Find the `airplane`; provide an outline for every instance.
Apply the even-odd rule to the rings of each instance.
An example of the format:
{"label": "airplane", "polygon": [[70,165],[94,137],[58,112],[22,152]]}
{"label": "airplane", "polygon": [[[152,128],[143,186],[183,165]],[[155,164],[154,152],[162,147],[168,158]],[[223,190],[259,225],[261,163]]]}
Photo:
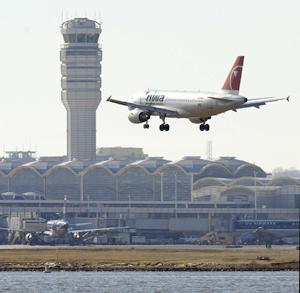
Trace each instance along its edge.
{"label": "airplane", "polygon": [[272,244],[288,244],[292,245],[299,244],[299,235],[300,234],[295,231],[279,231],[267,229],[263,227],[258,227],[257,229],[249,231],[245,231],[240,233],[238,242],[242,244],[265,244],[267,248],[270,248]]}
{"label": "airplane", "polygon": [[[21,235],[22,242],[30,245],[56,244],[83,244],[95,236],[105,233],[114,232],[119,232],[128,231],[129,227],[127,226],[110,227],[104,228],[88,228],[82,229],[77,227],[80,226],[87,225],[91,223],[83,223],[71,224],[65,219],[60,219],[56,220],[50,220],[46,222],[46,229],[42,231],[36,232],[27,232],[22,229],[12,229],[8,227],[0,227],[0,232],[12,233],[17,232]],[[38,222],[43,223],[40,221],[45,219],[39,219]],[[9,238],[7,234],[6,237]]]}
{"label": "airplane", "polygon": [[[22,241],[30,245],[43,244],[81,244],[86,242],[93,237],[98,235],[102,233],[115,232],[121,232],[126,231],[130,228],[127,226],[123,226],[100,228],[91,228],[79,229],[78,226],[85,226],[92,223],[78,223],[72,224],[66,219],[67,201],[67,197],[65,194],[64,199],[63,211],[61,219],[51,220],[46,222],[46,229],[42,231],[36,232],[27,232],[22,229],[12,229],[5,227],[0,227],[0,231],[17,232],[24,236]],[[46,221],[44,219],[38,219],[38,222],[42,223]],[[37,220],[32,220],[35,222]]]}
{"label": "airplane", "polygon": [[63,219],[53,220],[47,221],[46,230],[41,232],[27,232],[24,238],[26,243],[33,245],[36,244],[45,244],[49,243],[52,244],[61,243],[59,244],[66,243],[75,244],[84,243],[88,239],[92,238],[100,233],[114,232],[118,231],[120,232],[129,229],[129,227],[124,226],[116,227],[101,228],[83,229],[79,229],[74,227],[82,225],[86,225],[89,223],[70,224],[67,220]]}
{"label": "airplane", "polygon": [[235,61],[220,91],[216,92],[186,91],[149,90],[133,95],[130,102],[127,101],[114,99],[110,96],[106,101],[129,107],[130,112],[128,116],[129,121],[136,124],[140,123],[144,123],[143,127],[148,130],[149,126],[148,120],[153,116],[159,116],[162,122],[159,127],[160,131],[169,131],[170,125],[165,123],[166,118],[184,118],[188,119],[193,123],[200,124],[199,131],[209,131],[210,125],[206,123],[211,117],[230,110],[237,111],[238,109],[254,107],[258,108],[268,103],[283,100],[289,101],[289,96],[285,98],[267,97],[263,98],[249,99],[239,94],[240,85],[244,60],[244,56],[238,56]]}
{"label": "airplane", "polygon": [[295,244],[299,243],[299,220],[237,220],[234,224],[236,229],[241,232],[239,237],[239,241],[244,244],[248,244],[265,243],[267,247],[271,247],[271,243],[278,244]]}

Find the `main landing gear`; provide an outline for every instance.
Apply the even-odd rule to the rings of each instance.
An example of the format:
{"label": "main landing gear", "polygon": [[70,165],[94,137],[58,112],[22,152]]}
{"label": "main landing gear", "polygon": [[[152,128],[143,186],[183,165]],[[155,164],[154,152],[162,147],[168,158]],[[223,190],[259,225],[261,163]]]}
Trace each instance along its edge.
{"label": "main landing gear", "polygon": [[149,126],[148,121],[146,121],[146,122],[143,126],[144,129],[149,129],[150,125]]}
{"label": "main landing gear", "polygon": [[208,118],[203,118],[199,120],[202,122],[199,127],[200,131],[209,131],[210,129],[210,128],[209,124],[206,124],[206,121],[212,118],[210,117],[206,117]]}
{"label": "main landing gear", "polygon": [[167,125],[165,122],[166,115],[161,115],[160,118],[163,122],[159,127],[160,131],[169,131],[170,127],[168,123]]}
{"label": "main landing gear", "polygon": [[170,127],[169,124],[164,124],[164,123],[159,126],[160,131],[165,131],[163,130],[168,131],[169,131]]}
{"label": "main landing gear", "polygon": [[209,124],[207,124],[203,123],[202,125],[201,123],[199,127],[200,131],[209,131],[210,127]]}

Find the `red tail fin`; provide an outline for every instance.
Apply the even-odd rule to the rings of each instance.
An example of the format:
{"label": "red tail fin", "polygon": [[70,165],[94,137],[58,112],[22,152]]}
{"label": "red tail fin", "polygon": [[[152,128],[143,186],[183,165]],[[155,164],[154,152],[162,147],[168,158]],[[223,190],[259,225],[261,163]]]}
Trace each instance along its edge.
{"label": "red tail fin", "polygon": [[227,77],[225,82],[222,88],[222,90],[227,91],[232,91],[237,93],[239,92],[240,84],[242,73],[244,58],[244,56],[238,56],[235,61],[230,72]]}

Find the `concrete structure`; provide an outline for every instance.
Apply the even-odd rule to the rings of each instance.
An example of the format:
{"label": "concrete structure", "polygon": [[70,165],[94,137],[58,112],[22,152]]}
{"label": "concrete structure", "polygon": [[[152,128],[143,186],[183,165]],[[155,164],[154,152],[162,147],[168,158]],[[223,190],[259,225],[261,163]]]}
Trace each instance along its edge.
{"label": "concrete structure", "polygon": [[98,148],[97,151],[97,157],[101,159],[102,157],[113,158],[119,160],[123,160],[125,159],[134,161],[135,160],[142,160],[144,159],[148,156],[144,153],[142,148],[130,147],[122,147],[118,146],[116,147],[110,147]]}
{"label": "concrete structure", "polygon": [[[67,215],[69,218],[76,217],[89,217],[98,221],[101,227],[125,225],[137,230],[141,235],[150,234],[155,238],[165,236],[169,233],[179,233],[201,235],[209,231],[231,231],[233,228],[233,218],[244,218],[249,219],[253,218],[255,210],[246,202],[225,202],[216,204],[211,202],[197,202],[183,201],[176,203],[174,201],[164,202],[148,202],[142,201],[131,202],[113,201],[109,202],[81,201],[68,201],[67,208]],[[62,212],[63,206],[63,201],[19,201],[17,202],[0,200],[0,214],[11,215],[23,217],[34,216],[38,210],[38,215],[48,219],[57,218],[57,213]],[[256,212],[258,219],[299,219],[299,208],[258,208]]]}
{"label": "concrete structure", "polygon": [[[145,235],[150,238],[177,237],[176,235],[201,235],[209,231],[231,231],[234,218],[281,219],[298,219],[300,203],[300,179],[288,177],[272,177],[265,173],[260,167],[233,157],[224,157],[212,161],[193,156],[188,156],[173,162],[160,157],[148,157],[138,160],[126,155],[131,153],[111,149],[101,154],[102,161],[95,162],[85,161],[63,161],[64,157],[45,157],[27,162],[29,160],[5,158],[0,162],[0,214],[13,215],[24,217],[38,215],[48,219],[57,217],[57,213],[62,212],[64,194],[68,195],[68,205],[67,212],[70,217],[78,216],[99,219],[102,227],[123,224],[136,229],[138,235]],[[125,158],[119,157],[120,153],[126,154]]]}
{"label": "concrete structure", "polygon": [[[253,207],[262,208],[299,208],[300,188],[300,180],[291,178],[273,178],[265,173],[260,167],[232,157],[227,157],[212,161],[204,160],[199,157],[189,156],[177,161],[168,161],[161,157],[150,157],[140,160],[105,158],[100,162],[80,161],[68,161],[62,162],[62,158],[54,158],[44,157],[37,161],[26,162],[5,160],[0,161],[0,199],[4,200],[9,198],[20,199],[39,198],[49,200],[62,200],[65,194],[72,201],[112,201],[135,202],[140,201],[147,202],[165,202],[200,201],[223,204],[229,202],[247,203],[249,207]],[[259,174],[259,177],[254,177],[254,174]]]}
{"label": "concrete structure", "polygon": [[101,69],[102,51],[98,44],[98,40],[101,32],[101,27],[99,23],[85,18],[77,18],[64,22],[61,27],[61,33],[63,34],[64,42],[60,51],[61,69],[62,78],[61,79],[61,99],[67,111],[67,154],[68,160],[94,161],[96,158],[96,110],[101,100]]}

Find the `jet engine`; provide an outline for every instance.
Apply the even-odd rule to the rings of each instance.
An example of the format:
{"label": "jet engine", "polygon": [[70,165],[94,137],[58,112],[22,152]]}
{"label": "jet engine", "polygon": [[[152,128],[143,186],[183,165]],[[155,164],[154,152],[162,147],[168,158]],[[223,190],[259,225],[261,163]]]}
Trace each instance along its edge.
{"label": "jet engine", "polygon": [[25,240],[27,243],[31,243],[33,240],[34,239],[34,235],[31,233],[27,233],[25,236]]}
{"label": "jet engine", "polygon": [[77,232],[73,233],[72,232],[72,237],[77,240],[81,239],[80,238],[80,234]]}
{"label": "jet engine", "polygon": [[150,119],[150,115],[148,113],[144,112],[141,110],[136,109],[131,111],[130,112],[128,116],[129,121],[136,124],[145,122]]}

